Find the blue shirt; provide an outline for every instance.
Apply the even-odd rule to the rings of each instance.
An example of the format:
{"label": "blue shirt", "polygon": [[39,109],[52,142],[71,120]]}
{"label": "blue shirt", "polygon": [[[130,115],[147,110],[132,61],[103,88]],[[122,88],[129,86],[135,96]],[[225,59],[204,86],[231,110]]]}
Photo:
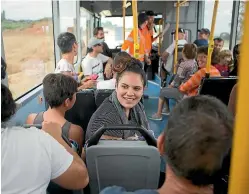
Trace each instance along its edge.
{"label": "blue shirt", "polygon": [[208,40],[204,39],[198,39],[194,41],[194,45],[195,43],[197,47],[204,46],[208,46]]}
{"label": "blue shirt", "polygon": [[99,193],[102,194],[160,194],[155,190],[149,190],[149,189],[147,190],[143,189],[132,192],[130,192],[126,191],[123,187],[113,186],[112,187],[108,187],[104,189]]}

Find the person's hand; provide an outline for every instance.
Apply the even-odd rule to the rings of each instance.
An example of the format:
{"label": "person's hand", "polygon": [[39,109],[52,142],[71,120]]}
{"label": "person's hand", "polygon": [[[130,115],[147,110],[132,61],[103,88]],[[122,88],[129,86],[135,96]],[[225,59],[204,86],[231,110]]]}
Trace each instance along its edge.
{"label": "person's hand", "polygon": [[168,88],[173,88],[173,86],[172,85],[168,85]]}
{"label": "person's hand", "polygon": [[157,35],[159,36],[157,37],[162,38],[163,35],[162,32]]}
{"label": "person's hand", "polygon": [[95,88],[97,83],[97,82],[98,81],[89,79],[85,79],[81,81],[81,85],[82,84],[78,89],[82,89]]}
{"label": "person's hand", "polygon": [[57,123],[44,121],[42,124],[42,130],[44,131],[56,139],[60,139],[62,134],[62,130],[61,126]]}

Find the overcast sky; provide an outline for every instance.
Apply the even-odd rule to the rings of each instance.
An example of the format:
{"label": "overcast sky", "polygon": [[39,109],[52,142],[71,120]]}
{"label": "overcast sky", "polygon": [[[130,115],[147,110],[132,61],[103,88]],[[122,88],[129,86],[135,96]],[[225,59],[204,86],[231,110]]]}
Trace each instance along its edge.
{"label": "overcast sky", "polygon": [[[18,1],[10,0],[1,0],[1,10],[5,10],[5,15],[7,19],[19,20],[24,19],[22,20],[29,19],[34,20],[41,19],[45,17],[52,17],[52,10],[51,1],[49,0],[36,1],[32,0],[26,1],[28,0],[16,0]],[[226,32],[230,32],[230,28],[229,24],[231,21],[232,11],[232,7],[233,1],[229,0],[224,0],[219,2],[219,8],[216,23],[216,30],[215,28],[216,33]],[[63,3],[60,3],[60,12],[63,17],[65,25],[73,25],[73,17],[75,17],[75,9],[76,3],[73,1],[63,1]],[[213,1],[208,0],[205,4],[205,8],[204,27],[211,28],[212,15],[213,9]],[[122,26],[122,18],[117,18],[112,20],[113,23]],[[130,17],[127,21],[127,27],[132,27],[132,20]]]}

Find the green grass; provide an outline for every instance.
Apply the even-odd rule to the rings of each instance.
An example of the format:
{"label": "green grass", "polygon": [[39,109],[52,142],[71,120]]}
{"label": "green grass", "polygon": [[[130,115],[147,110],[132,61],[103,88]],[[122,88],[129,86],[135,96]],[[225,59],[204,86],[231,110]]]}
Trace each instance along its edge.
{"label": "green grass", "polygon": [[3,20],[1,25],[2,27],[3,32],[5,30],[23,29],[24,29],[32,25],[33,23],[33,21],[19,21],[7,20]]}

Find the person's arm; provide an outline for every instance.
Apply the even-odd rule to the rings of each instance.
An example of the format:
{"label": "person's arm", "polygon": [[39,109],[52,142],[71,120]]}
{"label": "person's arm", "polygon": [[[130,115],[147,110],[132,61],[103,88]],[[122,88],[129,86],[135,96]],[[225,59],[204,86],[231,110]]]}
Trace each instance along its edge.
{"label": "person's arm", "polygon": [[107,78],[111,78],[112,76],[112,71],[113,59],[109,57],[107,57],[103,55],[104,56],[101,56],[103,63],[107,62],[106,66],[105,67],[104,74],[105,74]]}
{"label": "person's arm", "polygon": [[79,149],[80,153],[81,153],[83,145],[83,141],[84,135],[83,130],[80,126],[72,124],[70,129],[69,132],[69,138],[76,141],[79,147]]}
{"label": "person's arm", "polygon": [[165,62],[166,62],[170,54],[171,55],[172,55],[175,48],[175,43],[174,42],[163,52],[162,56],[162,60]]}
{"label": "person's arm", "polygon": [[81,158],[78,155],[62,138],[61,133],[62,135],[62,130],[59,124],[48,122],[42,122],[42,130],[46,132],[51,136],[50,140],[51,160],[51,177],[52,181],[64,188],[73,190],[82,189],[86,187],[89,182],[89,178],[87,170],[85,165]]}
{"label": "person's arm", "polygon": [[192,90],[200,85],[202,79],[205,75],[205,70],[203,69],[201,69],[195,73],[188,81],[180,85],[179,90],[184,93],[188,93],[187,92]]}
{"label": "person's arm", "polygon": [[127,38],[122,45],[121,50],[122,51],[126,51],[131,45],[131,43],[132,45],[134,41],[133,38],[133,29]]}
{"label": "person's arm", "polygon": [[31,113],[33,114],[29,114],[26,120],[26,124],[32,125],[35,119],[35,117],[38,115],[35,113]]}

